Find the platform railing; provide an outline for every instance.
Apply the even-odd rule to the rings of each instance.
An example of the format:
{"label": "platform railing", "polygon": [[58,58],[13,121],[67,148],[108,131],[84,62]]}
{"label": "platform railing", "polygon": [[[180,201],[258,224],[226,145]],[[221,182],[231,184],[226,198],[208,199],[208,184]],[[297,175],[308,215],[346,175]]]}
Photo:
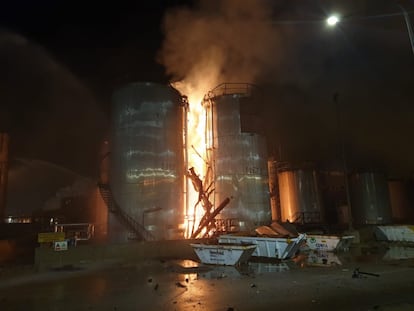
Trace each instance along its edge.
{"label": "platform railing", "polygon": [[206,94],[205,99],[206,100],[220,96],[225,95],[229,95],[236,94],[244,96],[251,96],[254,91],[258,89],[258,86],[248,83],[222,83],[217,86]]}

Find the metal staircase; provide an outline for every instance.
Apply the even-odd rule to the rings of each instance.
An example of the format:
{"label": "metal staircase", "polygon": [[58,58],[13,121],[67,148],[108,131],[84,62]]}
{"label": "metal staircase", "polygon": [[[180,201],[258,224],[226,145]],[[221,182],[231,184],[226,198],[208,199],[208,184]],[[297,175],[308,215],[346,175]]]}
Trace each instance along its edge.
{"label": "metal staircase", "polygon": [[150,232],[145,229],[145,227],[130,216],[118,205],[113,196],[112,191],[109,184],[103,183],[98,183],[98,187],[101,195],[104,201],[108,208],[109,212],[113,213],[121,223],[134,233],[140,240],[155,240],[155,238]]}

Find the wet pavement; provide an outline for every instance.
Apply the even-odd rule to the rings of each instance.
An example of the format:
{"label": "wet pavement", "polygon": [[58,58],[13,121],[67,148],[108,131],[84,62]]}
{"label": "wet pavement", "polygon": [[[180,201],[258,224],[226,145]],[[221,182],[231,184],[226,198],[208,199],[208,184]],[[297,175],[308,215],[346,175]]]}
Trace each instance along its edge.
{"label": "wet pavement", "polygon": [[132,263],[94,264],[81,267],[67,266],[41,273],[26,273],[13,277],[8,276],[0,278],[0,310],[172,310],[183,311],[194,310],[223,311],[246,310],[395,310],[410,311],[414,310],[414,248],[397,245],[396,248],[360,248],[337,254],[312,252],[302,253],[293,259],[281,262],[275,261],[251,261],[244,265],[233,267],[203,265],[191,260],[173,260],[165,261],[155,260]]}

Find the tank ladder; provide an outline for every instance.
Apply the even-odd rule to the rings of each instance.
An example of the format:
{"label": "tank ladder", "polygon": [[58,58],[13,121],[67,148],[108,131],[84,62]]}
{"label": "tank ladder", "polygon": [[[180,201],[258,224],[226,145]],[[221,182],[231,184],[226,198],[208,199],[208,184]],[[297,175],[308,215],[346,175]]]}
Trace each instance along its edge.
{"label": "tank ladder", "polygon": [[103,183],[98,183],[98,187],[102,198],[107,206],[108,210],[116,216],[120,222],[126,226],[130,230],[136,234],[139,239],[144,240],[155,240],[155,237],[141,224],[129,215],[119,206],[115,200],[111,189],[109,184]]}

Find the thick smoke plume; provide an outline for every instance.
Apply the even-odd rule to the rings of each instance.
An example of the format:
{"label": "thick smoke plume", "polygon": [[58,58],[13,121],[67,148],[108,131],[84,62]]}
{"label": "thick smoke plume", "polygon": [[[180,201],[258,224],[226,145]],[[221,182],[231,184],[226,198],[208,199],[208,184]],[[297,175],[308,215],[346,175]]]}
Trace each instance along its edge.
{"label": "thick smoke plume", "polygon": [[243,1],[234,0],[214,1],[199,1],[197,8],[181,8],[170,11],[166,14],[164,22],[165,40],[160,55],[160,60],[173,80],[181,82],[174,85],[183,93],[198,91],[206,91],[223,82],[256,82],[264,72],[276,64],[278,57],[277,49],[278,37],[271,24],[271,8],[268,1],[249,0]]}

